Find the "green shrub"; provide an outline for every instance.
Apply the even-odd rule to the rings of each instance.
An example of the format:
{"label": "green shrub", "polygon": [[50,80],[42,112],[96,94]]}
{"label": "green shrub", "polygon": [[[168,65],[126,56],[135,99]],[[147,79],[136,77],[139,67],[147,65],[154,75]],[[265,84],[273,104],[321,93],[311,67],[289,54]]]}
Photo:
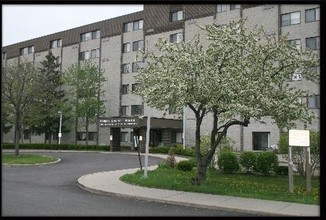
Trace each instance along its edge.
{"label": "green shrub", "polygon": [[174,168],[176,165],[176,161],[173,150],[171,148],[168,153],[168,155],[166,159],[165,160],[166,163],[169,167]]}
{"label": "green shrub", "polygon": [[226,173],[232,173],[239,170],[240,167],[239,164],[237,157],[235,153],[229,150],[224,150],[220,152],[218,156],[218,165],[221,170]]}
{"label": "green shrub", "polygon": [[167,162],[165,161],[164,161],[158,164],[159,169],[160,168],[165,168],[163,169],[171,168]]}
{"label": "green shrub", "polygon": [[275,173],[278,175],[288,175],[288,166],[276,166],[275,169]]}
{"label": "green shrub", "polygon": [[170,147],[152,147],[149,149],[149,153],[157,153],[164,154],[168,154],[168,153],[170,149]]}
{"label": "green shrub", "polygon": [[176,168],[179,170],[186,171],[191,171],[195,165],[193,162],[194,161],[184,160],[182,161],[181,161],[176,164]]}
{"label": "green shrub", "polygon": [[288,154],[288,134],[289,136],[288,132],[283,132],[285,133],[281,133],[280,138],[278,144],[278,150],[280,154]]}
{"label": "green shrub", "polygon": [[275,169],[278,165],[278,158],[276,153],[272,151],[266,151],[258,154],[257,158],[256,169],[257,171],[265,175],[266,175],[270,174],[273,171],[275,171]]}
{"label": "green shrub", "polygon": [[252,172],[255,166],[256,162],[256,154],[254,152],[250,151],[245,151],[240,154],[240,164],[246,171],[248,173]]}

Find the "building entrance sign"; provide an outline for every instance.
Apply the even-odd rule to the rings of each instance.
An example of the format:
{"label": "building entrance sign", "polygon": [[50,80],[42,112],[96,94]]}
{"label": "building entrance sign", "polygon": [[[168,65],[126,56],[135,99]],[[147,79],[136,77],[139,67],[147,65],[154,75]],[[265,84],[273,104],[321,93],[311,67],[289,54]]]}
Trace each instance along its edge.
{"label": "building entrance sign", "polygon": [[307,191],[310,192],[311,190],[311,165],[310,144],[310,131],[308,130],[295,130],[291,129],[290,131],[289,129],[289,156],[288,163],[289,189],[290,193],[294,193],[294,186],[293,169],[294,163],[293,165],[292,154],[292,147],[302,147],[306,148],[306,163],[305,161],[306,167],[306,181]]}
{"label": "building entrance sign", "polygon": [[115,118],[117,117],[113,117],[109,118],[99,118],[99,126],[104,127],[117,127],[121,128],[126,127],[126,128],[139,127],[139,118],[137,117],[121,117]]}

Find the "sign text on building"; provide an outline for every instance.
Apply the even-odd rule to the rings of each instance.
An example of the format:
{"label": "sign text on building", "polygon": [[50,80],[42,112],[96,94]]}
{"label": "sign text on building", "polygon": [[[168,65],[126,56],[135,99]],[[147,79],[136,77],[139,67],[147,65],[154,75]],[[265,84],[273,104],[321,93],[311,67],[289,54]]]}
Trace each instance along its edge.
{"label": "sign text on building", "polygon": [[139,124],[139,118],[137,117],[133,117],[135,118],[100,118],[99,121],[99,126],[108,127],[137,127]]}

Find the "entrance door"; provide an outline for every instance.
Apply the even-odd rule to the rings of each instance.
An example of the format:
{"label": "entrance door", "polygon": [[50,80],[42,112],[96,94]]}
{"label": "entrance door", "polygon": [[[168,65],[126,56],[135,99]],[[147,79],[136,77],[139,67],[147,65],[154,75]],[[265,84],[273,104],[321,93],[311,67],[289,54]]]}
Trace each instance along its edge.
{"label": "entrance door", "polygon": [[158,129],[151,129],[150,132],[150,145],[153,146],[158,146],[162,141],[162,130]]}

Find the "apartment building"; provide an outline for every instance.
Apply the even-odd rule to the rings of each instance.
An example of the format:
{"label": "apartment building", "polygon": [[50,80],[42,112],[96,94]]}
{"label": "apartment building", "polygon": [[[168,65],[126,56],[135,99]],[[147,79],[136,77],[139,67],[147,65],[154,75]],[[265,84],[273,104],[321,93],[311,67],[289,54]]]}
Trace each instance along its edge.
{"label": "apartment building", "polygon": [[[176,43],[192,39],[196,34],[200,34],[201,41],[208,44],[202,31],[198,26],[215,23],[222,25],[241,18],[247,19],[246,25],[250,28],[256,25],[263,26],[267,33],[278,36],[287,35],[290,43],[303,50],[312,49],[318,54],[320,45],[320,6],[316,4],[262,4],[258,5],[222,4],[161,4],[145,5],[142,11],[86,25],[7,46],[2,48],[2,66],[23,62],[42,62],[50,50],[56,56],[62,72],[66,71],[71,65],[78,64],[84,60],[90,60],[96,64],[103,70],[106,81],[103,86],[104,94],[101,99],[105,101],[106,112],[103,117],[107,126],[94,125],[90,127],[90,145],[95,143],[98,136],[98,143],[102,145],[108,145],[111,141],[117,143],[116,146],[125,145],[133,146],[134,134],[142,135],[141,145],[145,145],[147,115],[151,115],[150,146],[177,144],[182,144],[184,136],[186,146],[194,146],[195,123],[194,116],[190,109],[185,109],[184,116],[171,111],[166,113],[156,109],[148,107],[141,97],[131,93],[137,86],[134,77],[143,62],[135,61],[141,49],[154,50],[154,45],[157,40],[162,37]],[[234,149],[239,151],[246,150],[264,150],[272,145],[277,144],[281,130],[266,117],[266,124],[261,124],[252,120],[248,127],[234,126],[229,129],[227,134],[234,142]],[[307,97],[302,97],[302,101],[306,103],[310,109],[318,115],[320,106],[319,85],[308,83],[300,73],[294,73],[291,83],[300,88],[308,90],[318,95]],[[26,130],[23,135],[24,142],[43,142],[45,137],[32,135]],[[298,129],[310,129],[319,130],[319,119],[317,118],[310,124],[300,124]],[[74,143],[75,131],[63,134],[61,143]],[[208,133],[212,127],[211,120],[207,119],[203,121],[202,134]],[[85,143],[85,131],[81,127],[78,131],[78,143]],[[113,119],[125,122],[125,120],[137,120],[136,125],[118,124]],[[12,142],[13,134],[9,133],[4,136],[4,142]],[[317,72],[321,71],[318,65]],[[119,146],[114,149],[119,150]]]}

